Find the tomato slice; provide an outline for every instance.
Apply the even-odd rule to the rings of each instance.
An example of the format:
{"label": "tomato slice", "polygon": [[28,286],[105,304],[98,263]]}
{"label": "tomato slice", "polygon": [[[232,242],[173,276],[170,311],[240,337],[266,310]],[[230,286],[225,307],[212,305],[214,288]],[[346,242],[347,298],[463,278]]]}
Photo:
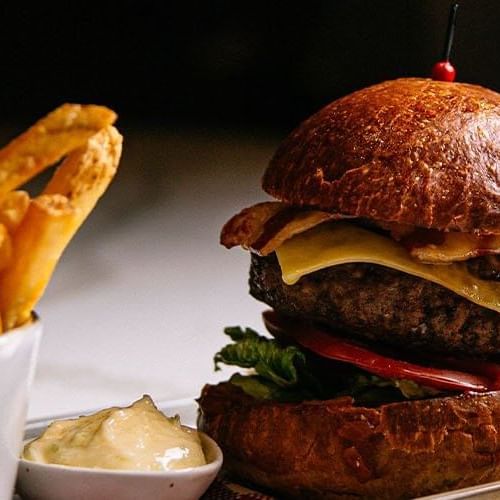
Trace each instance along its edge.
{"label": "tomato slice", "polygon": [[[477,370],[477,364],[455,360],[457,369],[439,368],[421,365],[388,357],[348,340],[335,336],[327,330],[282,316],[272,310],[263,312],[264,323],[269,332],[278,338],[286,338],[291,339],[303,347],[323,357],[352,364],[370,373],[386,378],[411,380],[424,386],[442,390],[455,391],[473,391],[482,392],[499,388],[498,382],[500,371],[500,367],[489,362],[483,371]],[[461,370],[476,366],[476,373]],[[498,376],[493,379],[489,378],[494,374]]]}
{"label": "tomato slice", "polygon": [[458,359],[447,357],[440,358],[434,357],[426,357],[431,362],[438,363],[447,367],[482,376],[488,379],[489,383],[488,388],[491,390],[500,390],[500,365],[492,362],[477,360],[470,360]]}

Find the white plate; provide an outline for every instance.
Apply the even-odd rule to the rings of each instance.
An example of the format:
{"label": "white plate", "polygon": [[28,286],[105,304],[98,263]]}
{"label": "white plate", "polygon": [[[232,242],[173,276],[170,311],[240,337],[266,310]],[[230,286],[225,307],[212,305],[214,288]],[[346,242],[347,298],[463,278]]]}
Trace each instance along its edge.
{"label": "white plate", "polygon": [[[439,494],[423,497],[416,500],[459,500],[466,499],[489,500],[496,500],[500,499],[500,481]],[[158,408],[168,415],[179,414],[182,422],[186,425],[196,427],[197,405],[194,397],[184,399],[159,402]],[[35,437],[42,432],[49,423],[56,419],[76,417],[75,414],[53,416],[49,419],[37,420],[32,420],[27,423],[25,439],[29,439]],[[91,414],[99,409],[95,409],[84,412],[86,414]]]}

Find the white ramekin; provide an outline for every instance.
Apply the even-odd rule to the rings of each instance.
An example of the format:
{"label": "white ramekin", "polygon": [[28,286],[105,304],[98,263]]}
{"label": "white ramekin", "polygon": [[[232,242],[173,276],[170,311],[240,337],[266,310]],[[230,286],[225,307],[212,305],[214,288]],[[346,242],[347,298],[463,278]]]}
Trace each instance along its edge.
{"label": "white ramekin", "polygon": [[0,334],[0,491],[0,500],[11,500],[17,471],[19,455],[22,447],[25,422],[28,407],[29,393],[34,374],[39,344],[42,332],[42,325],[39,319],[35,316],[33,322],[25,326],[17,328],[5,334]]}

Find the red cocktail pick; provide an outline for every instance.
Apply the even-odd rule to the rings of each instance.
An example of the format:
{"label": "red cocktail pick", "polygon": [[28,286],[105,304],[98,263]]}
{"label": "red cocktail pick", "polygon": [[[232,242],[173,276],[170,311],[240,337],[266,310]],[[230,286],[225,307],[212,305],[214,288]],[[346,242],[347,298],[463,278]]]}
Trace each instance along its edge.
{"label": "red cocktail pick", "polygon": [[448,25],[443,56],[443,60],[435,64],[432,69],[432,78],[435,80],[450,82],[454,82],[456,75],[456,70],[450,62],[449,60],[454,36],[456,21],[456,16],[459,5],[458,3],[454,3],[451,7],[449,16]]}

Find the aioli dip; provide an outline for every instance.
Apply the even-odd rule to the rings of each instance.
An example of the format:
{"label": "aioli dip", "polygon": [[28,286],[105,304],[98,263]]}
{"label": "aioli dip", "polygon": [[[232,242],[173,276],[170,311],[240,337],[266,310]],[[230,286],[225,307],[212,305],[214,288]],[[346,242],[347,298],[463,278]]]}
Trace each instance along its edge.
{"label": "aioli dip", "polygon": [[181,426],[178,416],[169,418],[158,410],[149,396],[145,396],[126,408],[114,407],[76,419],[56,421],[51,424],[40,437],[26,445],[23,452],[23,459],[44,463],[93,468],[151,471],[161,471],[200,466],[206,464],[205,458],[197,431]]}

